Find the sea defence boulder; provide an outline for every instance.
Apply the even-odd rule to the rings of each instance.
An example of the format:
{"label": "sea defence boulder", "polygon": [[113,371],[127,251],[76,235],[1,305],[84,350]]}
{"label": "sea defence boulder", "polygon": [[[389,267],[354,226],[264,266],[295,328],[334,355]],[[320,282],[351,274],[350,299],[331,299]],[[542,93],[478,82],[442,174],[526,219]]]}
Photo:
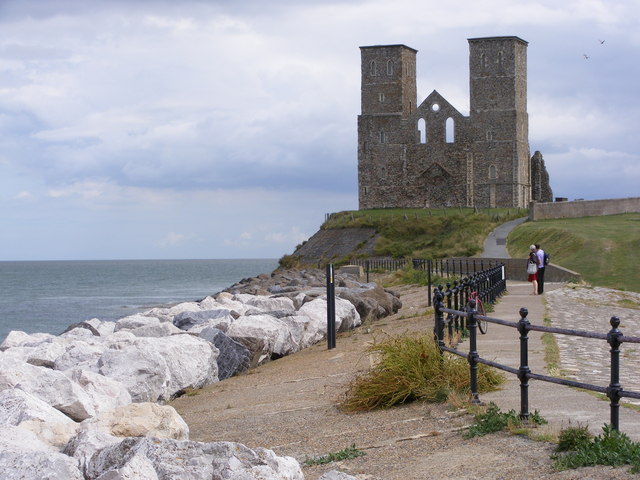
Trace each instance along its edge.
{"label": "sea defence boulder", "polygon": [[[111,322],[92,319],[72,325],[59,336],[12,331],[0,346],[0,478],[139,479],[169,478],[176,471],[183,478],[303,479],[298,461],[288,457],[280,457],[265,449],[250,449],[240,444],[224,442],[202,443],[188,441],[188,428],[173,408],[161,404],[186,392],[229,377],[253,367],[296,352],[322,340],[327,335],[327,304],[324,273],[319,270],[275,273],[245,280],[220,293],[200,300],[155,308]],[[393,313],[401,306],[395,295],[373,284],[363,284],[347,276],[336,275],[336,330],[344,331],[358,327],[364,318],[375,318]]]}

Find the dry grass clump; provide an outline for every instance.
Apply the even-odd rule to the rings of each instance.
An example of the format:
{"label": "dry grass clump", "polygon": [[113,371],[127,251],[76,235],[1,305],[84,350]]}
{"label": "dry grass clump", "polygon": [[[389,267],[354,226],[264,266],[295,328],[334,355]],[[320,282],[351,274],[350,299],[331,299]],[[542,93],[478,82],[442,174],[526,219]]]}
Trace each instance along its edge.
{"label": "dry grass clump", "polygon": [[[441,355],[431,335],[423,335],[415,337],[405,335],[389,337],[380,342],[374,342],[365,352],[379,357],[379,362],[367,373],[356,378],[350,385],[341,407],[345,411],[350,412],[389,408],[393,406],[416,400],[431,402],[445,402],[449,395],[469,394],[469,366],[466,359],[450,354]],[[504,376],[495,370],[480,364],[478,371],[478,392],[485,392],[494,390],[505,381]]]}

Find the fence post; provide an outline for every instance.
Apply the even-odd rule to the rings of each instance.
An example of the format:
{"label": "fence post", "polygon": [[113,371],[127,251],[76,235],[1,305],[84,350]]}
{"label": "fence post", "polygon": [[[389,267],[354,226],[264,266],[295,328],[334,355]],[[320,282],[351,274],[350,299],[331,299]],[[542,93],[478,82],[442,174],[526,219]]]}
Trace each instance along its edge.
{"label": "fence post", "polygon": [[470,351],[468,355],[468,360],[470,367],[470,404],[481,405],[482,403],[479,398],[478,391],[478,382],[477,380],[478,364],[477,360],[479,356],[477,350],[477,323],[475,318],[476,310],[476,304],[475,300],[470,300],[468,310],[469,312],[468,325],[470,337]]}
{"label": "fence post", "polygon": [[[456,279],[453,284],[454,286],[453,290],[454,300],[454,305],[453,309],[455,310],[459,310],[459,287],[458,282]],[[462,329],[460,329],[459,321],[459,317],[457,314],[455,317],[455,331],[458,332]]]}
{"label": "fence post", "polygon": [[435,339],[437,342],[441,354],[443,353],[444,341],[444,323],[443,312],[440,310],[444,307],[443,303],[443,299],[442,286],[440,285],[434,289],[434,301],[435,323],[434,329],[435,331]]}
{"label": "fence post", "polygon": [[527,318],[528,312],[527,308],[521,308],[519,311],[521,317],[518,323],[518,330],[520,333],[520,365],[518,373],[518,377],[520,381],[520,392],[521,400],[520,419],[527,421],[529,417],[528,392],[528,374],[530,374],[530,369],[528,365],[528,331],[530,323]]}
{"label": "fence post", "polygon": [[[453,314],[449,313],[447,315],[447,330],[449,338],[449,344],[451,345],[452,340],[453,336]],[[451,283],[447,282],[447,289],[445,293],[447,301],[447,308],[451,310],[452,304],[452,296]]]}
{"label": "fence post", "polygon": [[327,295],[327,339],[328,349],[332,349],[336,347],[336,336],[335,305],[335,294],[334,271],[333,264],[327,264],[326,269]]}
{"label": "fence post", "polygon": [[431,293],[432,283],[431,273],[432,265],[432,260],[428,258],[427,263],[427,272],[428,294],[428,306],[432,306],[432,291]]}
{"label": "fence post", "polygon": [[610,351],[611,355],[611,371],[610,384],[607,388],[607,395],[610,400],[610,418],[612,427],[616,430],[619,430],[619,402],[621,395],[622,388],[619,382],[619,359],[620,351],[619,347],[622,342],[620,340],[622,333],[618,328],[620,320],[617,316],[613,316],[610,320],[612,328],[607,335],[607,341],[611,347]]}

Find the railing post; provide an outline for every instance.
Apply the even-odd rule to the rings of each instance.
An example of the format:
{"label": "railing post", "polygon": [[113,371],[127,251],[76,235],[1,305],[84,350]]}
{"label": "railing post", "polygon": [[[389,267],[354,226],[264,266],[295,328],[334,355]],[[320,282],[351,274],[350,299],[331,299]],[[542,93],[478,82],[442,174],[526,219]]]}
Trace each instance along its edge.
{"label": "railing post", "polygon": [[470,350],[468,356],[468,360],[470,368],[470,403],[472,404],[481,405],[482,403],[479,398],[478,391],[478,383],[477,379],[478,365],[477,338],[477,323],[475,318],[476,310],[476,304],[475,300],[470,300],[468,310],[469,312],[468,325],[470,337]]}
{"label": "railing post", "polygon": [[438,345],[440,352],[443,353],[444,341],[444,322],[443,313],[441,309],[444,307],[443,303],[443,299],[442,286],[440,285],[434,289],[434,301],[435,323],[434,328],[435,332],[435,339]]}
{"label": "railing post", "polygon": [[370,260],[366,260],[365,264],[366,270],[366,283],[369,283],[370,264]]}
{"label": "railing post", "polygon": [[607,395],[610,400],[610,422],[614,430],[619,430],[619,401],[621,397],[622,388],[619,381],[619,371],[620,363],[619,361],[620,351],[619,347],[621,343],[620,338],[623,334],[618,328],[620,320],[617,316],[613,316],[610,320],[612,328],[607,335],[607,341],[611,347],[610,351],[611,355],[611,371],[610,384],[607,388]]}
{"label": "railing post", "polygon": [[327,264],[326,269],[327,297],[327,339],[328,349],[332,349],[336,347],[336,332],[335,309],[335,293],[334,270],[333,264]]}
{"label": "railing post", "polygon": [[428,258],[427,263],[427,272],[428,294],[428,306],[432,306],[432,290],[431,292],[432,284],[431,272],[432,266],[432,260]]}
{"label": "railing post", "polygon": [[[453,335],[453,314],[449,313],[447,315],[447,330],[449,338],[449,343],[451,346]],[[451,283],[447,283],[447,289],[445,293],[447,301],[447,308],[451,310],[452,302],[452,296]]]}
{"label": "railing post", "polygon": [[527,318],[528,312],[527,308],[521,308],[519,311],[521,317],[518,323],[518,330],[520,334],[520,365],[518,373],[518,377],[520,381],[520,394],[521,400],[520,419],[527,421],[529,417],[528,390],[528,376],[530,373],[530,369],[528,365],[528,333],[530,323]]}
{"label": "railing post", "polygon": [[[454,286],[453,290],[454,300],[454,310],[459,310],[459,289],[458,282],[456,279],[453,284]],[[459,318],[460,318],[457,314],[455,317],[455,331],[457,332],[461,331],[459,323]]]}

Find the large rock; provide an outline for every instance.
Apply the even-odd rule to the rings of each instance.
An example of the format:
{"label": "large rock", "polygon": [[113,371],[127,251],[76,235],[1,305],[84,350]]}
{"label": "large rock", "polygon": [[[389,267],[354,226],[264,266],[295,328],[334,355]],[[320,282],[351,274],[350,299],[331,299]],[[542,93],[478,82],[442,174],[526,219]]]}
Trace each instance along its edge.
{"label": "large rock", "polygon": [[[283,321],[269,315],[253,315],[240,317],[234,321],[226,332],[228,336],[240,343],[249,349],[252,353],[258,357],[258,364],[264,363],[272,358],[278,358],[298,351],[299,347],[287,326]],[[262,351],[254,350],[260,343],[255,340],[263,340]]]}
{"label": "large rock", "polygon": [[79,469],[77,460],[58,452],[50,446],[43,443],[32,433],[19,427],[9,426],[0,426],[0,477],[4,480],[37,480],[50,479],[85,480]]}
{"label": "large rock", "polygon": [[275,297],[244,294],[238,294],[234,296],[234,300],[241,302],[244,304],[253,306],[266,312],[270,311],[285,310],[294,310],[294,305],[292,300],[286,297]]}
{"label": "large rock", "polygon": [[17,426],[26,421],[31,420],[38,420],[43,422],[56,423],[74,423],[71,419],[42,400],[32,395],[17,388],[8,388],[0,392],[0,424]]}
{"label": "large rock", "polygon": [[[206,478],[244,480],[260,479],[265,480],[303,480],[304,476],[297,461],[290,457],[278,457],[272,451],[264,449],[252,450],[241,444],[227,442],[203,443],[162,439],[128,438],[117,444],[108,446],[93,455],[86,468],[87,479],[123,478],[124,471],[132,478],[151,478],[146,459],[152,465],[157,477],[162,479],[177,478],[184,480],[200,480]],[[141,467],[145,469],[139,477],[136,469]],[[108,474],[115,476],[101,476]]]}
{"label": "large rock", "polygon": [[182,330],[192,330],[196,327],[214,327],[224,331],[228,330],[228,326],[235,320],[229,309],[219,308],[220,309],[197,311],[199,312],[183,312],[175,316],[173,320],[173,325]]}
{"label": "large rock", "polygon": [[115,408],[127,405],[132,402],[132,398],[124,384],[116,380],[91,371],[75,368],[64,372],[66,376],[82,387],[85,392],[93,399],[94,405],[94,409],[97,414],[111,410]]}
{"label": "large rock", "polygon": [[98,363],[99,373],[117,380],[126,385],[134,402],[157,401],[167,401],[186,388],[198,388],[218,380],[216,359],[219,352],[211,343],[190,335],[176,335],[171,337],[159,338],[145,337],[119,343],[118,348],[105,351]]}
{"label": "large rock", "polygon": [[20,346],[35,346],[46,340],[56,338],[52,335],[43,333],[28,334],[21,331],[10,331],[0,346],[0,351],[4,351],[10,348]]}
{"label": "large rock", "polygon": [[248,369],[251,365],[252,353],[243,345],[235,341],[218,328],[212,327],[207,327],[200,331],[199,336],[204,339],[214,344],[220,353],[217,358],[218,374],[219,380],[223,380]]}
{"label": "large rock", "polygon": [[372,283],[368,284],[364,284],[358,288],[337,288],[336,293],[339,297],[349,301],[355,306],[362,319],[373,319],[382,318],[394,314],[401,308],[402,304],[397,296],[381,287],[375,284]]}
{"label": "large rock", "polygon": [[95,415],[95,405],[91,397],[78,385],[61,372],[8,359],[2,354],[0,358],[0,391],[11,388],[17,387],[24,391],[29,393],[62,412],[74,420],[80,421]]}
{"label": "large rock", "polygon": [[117,437],[151,437],[184,440],[188,439],[189,430],[187,425],[172,406],[162,406],[155,403],[137,403],[117,408],[93,418],[83,421],[80,425],[80,431],[96,431]]}

